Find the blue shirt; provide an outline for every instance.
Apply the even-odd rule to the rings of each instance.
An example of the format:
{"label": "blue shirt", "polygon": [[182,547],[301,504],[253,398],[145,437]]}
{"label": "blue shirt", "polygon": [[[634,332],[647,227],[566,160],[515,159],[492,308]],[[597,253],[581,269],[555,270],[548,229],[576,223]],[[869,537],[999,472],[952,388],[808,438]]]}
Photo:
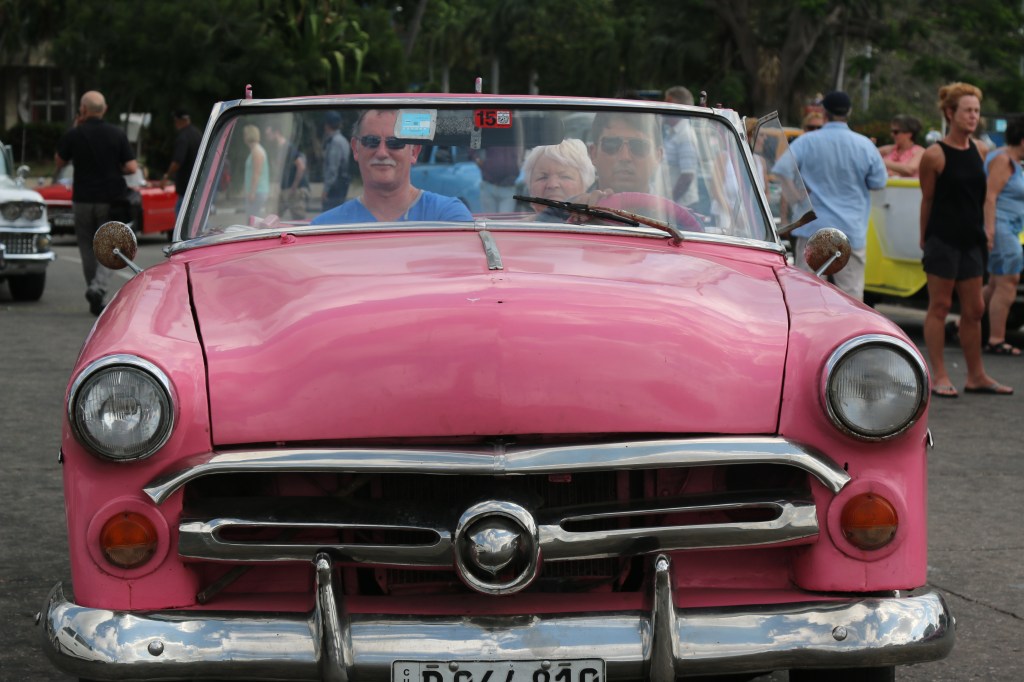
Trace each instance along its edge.
{"label": "blue shirt", "polygon": [[[422,190],[420,196],[397,221],[464,221],[471,222],[473,218],[469,210],[460,199]],[[376,218],[363,204],[359,198],[348,201],[321,214],[311,221],[312,225],[343,223],[377,222]]]}
{"label": "blue shirt", "polygon": [[[1011,160],[1012,174],[996,198],[996,218],[1000,221],[1008,223],[1015,234],[1020,234],[1024,221],[1024,176],[1021,166]],[[991,162],[998,156],[1006,153],[1006,148],[1000,148],[990,152],[987,156],[985,162],[985,169],[988,173]]]}
{"label": "blue shirt", "polygon": [[865,249],[870,207],[869,190],[876,190],[887,186],[888,174],[881,156],[874,144],[866,137],[849,129],[846,122],[829,122],[819,130],[801,135],[790,146],[791,153],[784,156],[777,162],[775,171],[786,175],[787,165],[791,168],[794,157],[808,192],[817,218],[792,232],[795,236],[807,238],[823,227],[837,227],[847,236],[853,249]]}

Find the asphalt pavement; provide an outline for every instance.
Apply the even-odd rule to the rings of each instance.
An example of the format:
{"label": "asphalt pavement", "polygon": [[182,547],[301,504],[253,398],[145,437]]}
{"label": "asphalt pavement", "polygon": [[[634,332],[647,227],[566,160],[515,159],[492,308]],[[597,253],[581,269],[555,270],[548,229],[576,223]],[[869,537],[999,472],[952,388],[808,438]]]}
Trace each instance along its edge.
{"label": "asphalt pavement", "polygon": [[[900,669],[897,679],[920,681],[978,681],[1018,682],[1024,657],[1024,532],[1021,528],[1021,487],[1024,471],[1020,426],[1024,420],[1024,358],[985,356],[986,366],[993,376],[1019,390],[1012,398],[963,394],[956,400],[932,400],[929,421],[935,444],[929,455],[929,582],[944,592],[957,620],[957,644],[945,661]],[[5,284],[0,284],[0,450],[0,638],[0,680],[66,681],[72,679],[57,672],[42,656],[39,644],[42,630],[34,622],[50,588],[59,580],[70,581],[64,520],[61,470],[57,461],[65,389],[78,352],[95,319],[88,311],[77,250],[68,238],[60,238],[56,249],[60,258],[50,267],[46,292],[39,303],[12,302]],[[885,306],[879,310],[897,321],[916,344],[921,345],[921,312]],[[136,260],[145,267],[162,260],[163,237],[146,237]],[[962,389],[965,374],[959,347],[945,351],[954,383]],[[119,287],[131,274],[120,270],[113,279]],[[760,679],[780,682],[788,677],[783,672]],[[1017,331],[1009,341],[1024,346],[1024,335]]]}

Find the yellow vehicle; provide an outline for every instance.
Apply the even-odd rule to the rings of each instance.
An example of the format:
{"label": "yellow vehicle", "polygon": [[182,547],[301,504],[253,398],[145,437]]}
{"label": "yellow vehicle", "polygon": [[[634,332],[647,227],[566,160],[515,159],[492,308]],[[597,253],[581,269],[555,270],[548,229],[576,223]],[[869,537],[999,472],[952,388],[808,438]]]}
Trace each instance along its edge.
{"label": "yellow vehicle", "polygon": [[[871,304],[882,301],[927,306],[926,276],[923,270],[921,260],[919,217],[921,194],[919,180],[915,178],[890,178],[885,188],[871,193],[872,205],[867,236],[865,278],[865,301]],[[1018,329],[1024,322],[1024,290],[1018,285],[1018,296],[1008,315],[1007,329]],[[1024,233],[1021,238],[1024,249]]]}

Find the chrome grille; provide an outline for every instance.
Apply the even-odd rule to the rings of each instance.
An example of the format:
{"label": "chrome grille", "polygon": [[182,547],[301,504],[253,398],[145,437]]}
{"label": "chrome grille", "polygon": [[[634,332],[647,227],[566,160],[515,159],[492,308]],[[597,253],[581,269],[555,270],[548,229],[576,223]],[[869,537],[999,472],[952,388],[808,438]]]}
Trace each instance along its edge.
{"label": "chrome grille", "polygon": [[6,255],[28,255],[37,253],[35,241],[36,234],[31,234],[11,232],[0,232],[0,242],[5,247]]}
{"label": "chrome grille", "polygon": [[529,591],[637,590],[641,582],[630,577],[635,558],[653,553],[716,548],[793,546],[815,542],[819,530],[817,510],[810,491],[811,476],[837,493],[850,480],[847,474],[824,457],[777,439],[701,439],[492,451],[396,450],[276,450],[224,453],[153,482],[145,490],[158,504],[176,490],[185,491],[177,552],[186,560],[243,566],[303,564],[321,551],[363,577],[346,585],[362,593],[407,594],[465,590],[456,574],[462,555],[456,544],[459,519],[478,504],[513,505],[532,517],[542,563]]}

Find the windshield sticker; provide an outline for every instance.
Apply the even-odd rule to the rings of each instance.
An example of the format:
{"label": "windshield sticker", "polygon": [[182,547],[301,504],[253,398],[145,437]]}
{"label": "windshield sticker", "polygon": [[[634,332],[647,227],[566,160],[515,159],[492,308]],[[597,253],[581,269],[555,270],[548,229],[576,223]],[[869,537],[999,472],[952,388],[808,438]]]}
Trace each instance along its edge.
{"label": "windshield sticker", "polygon": [[403,139],[434,140],[436,120],[436,110],[425,110],[401,109],[395,124],[395,136]]}
{"label": "windshield sticker", "polygon": [[510,128],[512,125],[512,112],[509,110],[498,110],[483,109],[474,111],[474,123],[477,128]]}

